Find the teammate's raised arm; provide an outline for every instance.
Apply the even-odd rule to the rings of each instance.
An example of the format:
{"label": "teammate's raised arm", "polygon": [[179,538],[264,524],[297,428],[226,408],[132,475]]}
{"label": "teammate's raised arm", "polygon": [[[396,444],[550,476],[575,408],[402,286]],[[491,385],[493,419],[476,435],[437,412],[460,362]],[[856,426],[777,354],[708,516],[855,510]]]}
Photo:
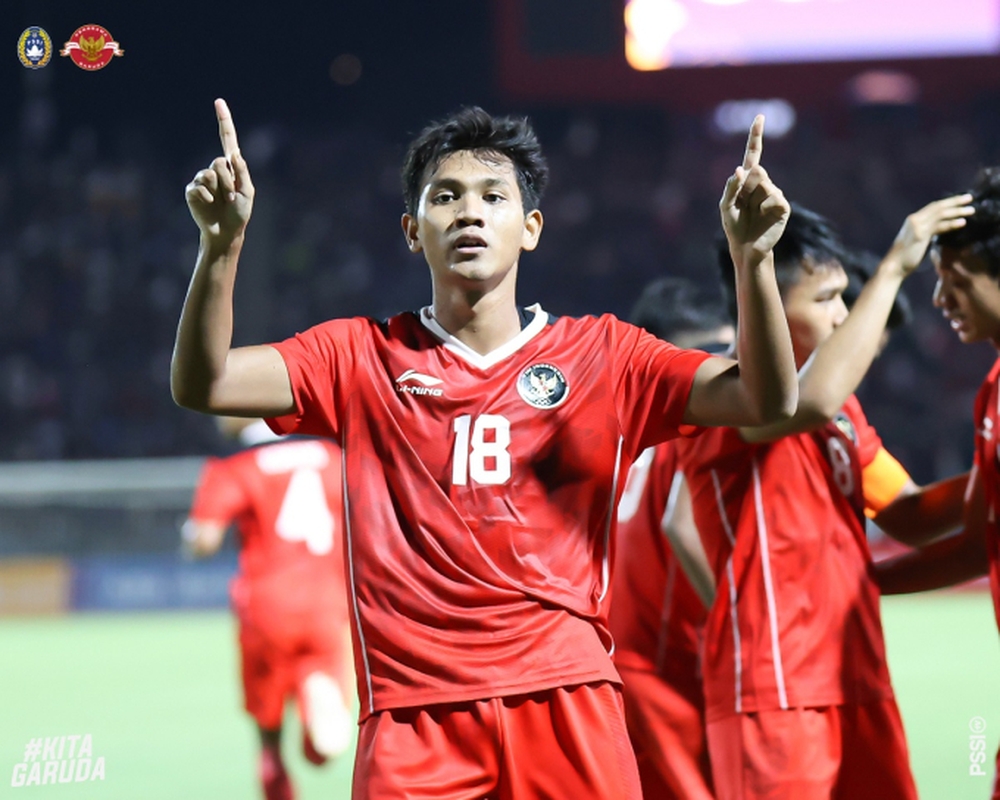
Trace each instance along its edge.
{"label": "teammate's raised arm", "polygon": [[760,162],[763,140],[764,118],[758,114],[751,127],[743,163],[728,180],[720,204],[722,222],[736,269],[736,292],[738,312],[738,366],[726,359],[710,359],[703,364],[696,375],[685,415],[685,422],[694,424],[739,426],[764,424],[789,417],[795,412],[798,391],[793,351],[774,269],[773,248],[783,232],[790,210],[782,192],[770,179]]}
{"label": "teammate's raised arm", "polygon": [[[800,364],[798,410],[791,419],[772,425],[744,431],[747,441],[771,441],[782,436],[814,429],[829,422],[857,388],[879,351],[880,339],[902,283],[920,264],[933,237],[963,227],[967,217],[972,214],[971,195],[963,194],[932,202],[907,217],[893,243],[872,277],[868,280],[850,311],[823,342]],[[794,323],[796,314],[786,307],[789,319]]]}
{"label": "teammate's raised arm", "polygon": [[233,322],[233,290],[237,265],[253,203],[254,189],[247,165],[239,149],[235,126],[225,100],[217,99],[215,105],[223,154],[198,173],[186,188],[187,204],[201,234],[197,261],[180,318],[171,365],[171,391],[177,404],[202,412],[248,416],[277,416],[291,411],[294,405],[285,363],[274,347],[262,346],[231,349]]}

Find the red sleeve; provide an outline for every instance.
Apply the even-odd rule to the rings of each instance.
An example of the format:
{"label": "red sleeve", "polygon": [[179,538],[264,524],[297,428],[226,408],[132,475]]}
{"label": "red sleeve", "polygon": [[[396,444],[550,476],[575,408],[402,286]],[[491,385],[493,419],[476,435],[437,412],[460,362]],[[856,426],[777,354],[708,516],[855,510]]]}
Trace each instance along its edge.
{"label": "red sleeve", "polygon": [[996,380],[997,368],[1000,363],[1000,359],[995,363],[989,374],[977,392],[974,403],[973,420],[975,433],[974,440],[974,464],[979,470],[983,470],[981,451],[981,441],[983,437],[986,423],[988,399],[992,382]]}
{"label": "red sleeve", "polygon": [[230,524],[249,507],[249,500],[231,459],[208,458],[200,476],[189,517],[198,521]]}
{"label": "red sleeve", "polygon": [[681,435],[682,422],[696,371],[710,355],[702,351],[680,349],[636,327],[613,319],[615,347],[617,353],[615,382],[618,389],[619,417],[622,422],[623,434],[633,456],[646,448]]}
{"label": "red sleeve", "polygon": [[856,396],[852,394],[844,404],[843,409],[852,421],[858,437],[857,447],[859,456],[860,466],[863,469],[872,463],[882,446],[882,442],[874,427],[870,425]]}
{"label": "red sleeve", "polygon": [[266,419],[268,426],[279,435],[294,433],[330,437],[339,440],[342,407],[339,401],[338,386],[350,386],[352,382],[357,342],[364,327],[364,320],[356,319],[335,320],[321,324],[282,342],[273,344],[284,360],[288,370],[296,411],[286,416]]}

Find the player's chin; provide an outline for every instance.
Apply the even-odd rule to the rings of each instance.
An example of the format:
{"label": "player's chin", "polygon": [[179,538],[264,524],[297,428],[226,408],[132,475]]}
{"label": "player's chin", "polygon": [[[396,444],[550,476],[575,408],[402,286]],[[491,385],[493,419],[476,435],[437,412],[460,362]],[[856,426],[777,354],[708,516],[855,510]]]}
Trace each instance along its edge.
{"label": "player's chin", "polygon": [[495,275],[495,270],[492,264],[487,260],[476,256],[453,260],[449,270],[452,275],[464,280],[477,283],[489,281]]}
{"label": "player's chin", "polygon": [[1000,331],[997,332],[997,337],[989,337],[978,329],[974,327],[970,327],[959,330],[957,334],[962,344],[972,344],[984,341],[991,338],[994,340],[1000,336]]}

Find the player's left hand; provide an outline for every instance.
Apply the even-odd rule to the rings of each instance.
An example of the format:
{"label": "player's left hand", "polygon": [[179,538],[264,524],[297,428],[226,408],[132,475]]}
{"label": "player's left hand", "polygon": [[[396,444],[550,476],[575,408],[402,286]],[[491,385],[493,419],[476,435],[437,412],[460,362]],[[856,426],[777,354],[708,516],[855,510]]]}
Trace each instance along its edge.
{"label": "player's left hand", "polygon": [[783,232],[790,213],[790,207],[781,190],[773,183],[760,163],[762,150],[764,123],[764,115],[757,115],[751,125],[743,163],[728,180],[720,204],[722,222],[736,266],[740,267],[760,263],[771,251]]}

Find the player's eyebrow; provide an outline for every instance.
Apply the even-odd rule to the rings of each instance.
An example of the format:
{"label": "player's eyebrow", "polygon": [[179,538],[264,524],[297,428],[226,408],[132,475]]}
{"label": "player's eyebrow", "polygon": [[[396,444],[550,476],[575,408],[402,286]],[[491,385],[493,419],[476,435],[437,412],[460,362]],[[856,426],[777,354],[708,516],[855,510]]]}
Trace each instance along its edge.
{"label": "player's eyebrow", "polygon": [[[428,185],[429,190],[435,190],[441,188],[459,189],[466,188],[469,184],[455,178],[445,177],[432,180]],[[508,187],[510,184],[505,178],[490,177],[474,183],[483,188],[487,188]]]}

